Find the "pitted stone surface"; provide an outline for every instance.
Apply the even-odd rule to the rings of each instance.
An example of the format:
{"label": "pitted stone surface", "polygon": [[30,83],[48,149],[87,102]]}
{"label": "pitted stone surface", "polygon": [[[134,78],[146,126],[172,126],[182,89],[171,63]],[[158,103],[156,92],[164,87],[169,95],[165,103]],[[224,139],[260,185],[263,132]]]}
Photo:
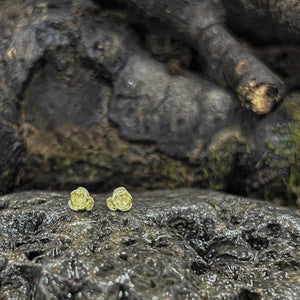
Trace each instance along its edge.
{"label": "pitted stone surface", "polygon": [[69,209],[67,203],[70,196],[66,193],[42,192],[36,191],[11,194],[0,198],[1,207],[0,216],[0,282],[0,298],[9,299],[186,299],[299,299],[300,295],[300,246],[300,212],[266,203],[198,189],[181,189],[177,190],[162,190],[140,193],[133,193],[133,208],[128,212],[111,212],[106,206],[105,201],[108,195],[104,194],[93,195],[95,199],[95,206],[92,212],[75,212]]}

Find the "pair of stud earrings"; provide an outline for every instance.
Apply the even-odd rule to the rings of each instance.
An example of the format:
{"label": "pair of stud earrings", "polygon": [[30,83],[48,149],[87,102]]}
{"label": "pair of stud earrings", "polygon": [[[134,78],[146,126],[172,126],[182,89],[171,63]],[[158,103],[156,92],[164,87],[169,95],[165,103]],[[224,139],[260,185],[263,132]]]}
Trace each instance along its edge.
{"label": "pair of stud earrings", "polygon": [[[70,197],[68,204],[71,209],[75,211],[79,211],[83,210],[90,211],[94,208],[94,199],[90,195],[87,189],[82,187],[78,187],[77,189],[71,192]],[[114,211],[118,210],[123,211],[127,211],[131,209],[132,203],[132,197],[125,187],[117,187],[113,192],[112,197],[109,197],[106,201],[107,206],[110,210]]]}

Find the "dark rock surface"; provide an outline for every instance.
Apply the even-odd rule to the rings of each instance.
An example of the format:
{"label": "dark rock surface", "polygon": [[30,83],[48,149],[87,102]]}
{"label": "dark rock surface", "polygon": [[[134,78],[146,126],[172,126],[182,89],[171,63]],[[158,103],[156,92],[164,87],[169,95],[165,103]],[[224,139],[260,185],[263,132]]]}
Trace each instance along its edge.
{"label": "dark rock surface", "polygon": [[127,139],[135,141],[150,141],[158,144],[158,149],[178,158],[192,159],[194,149],[201,144],[204,150],[211,141],[214,133],[233,123],[236,118],[234,114],[237,107],[236,99],[228,92],[207,81],[190,74],[183,76],[173,76],[168,74],[166,67],[146,57],[135,55],[128,61],[115,83],[115,94],[110,106],[110,118],[119,125],[122,133]]}
{"label": "dark rock surface", "polygon": [[299,211],[276,206],[266,203],[198,189],[180,189],[155,191],[143,193],[133,193],[134,200],[132,210],[126,213],[109,211],[105,205],[106,194],[95,194],[95,206],[92,212],[72,212],[67,205],[69,195],[65,193],[30,191],[7,195],[0,198],[0,251],[0,299],[192,299],[300,299],[300,226]]}

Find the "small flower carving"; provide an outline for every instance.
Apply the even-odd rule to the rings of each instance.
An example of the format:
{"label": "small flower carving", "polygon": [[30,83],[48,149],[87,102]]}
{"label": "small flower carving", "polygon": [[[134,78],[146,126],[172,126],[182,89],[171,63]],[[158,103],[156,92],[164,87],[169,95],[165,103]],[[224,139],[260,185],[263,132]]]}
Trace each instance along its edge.
{"label": "small flower carving", "polygon": [[71,209],[75,211],[85,210],[90,211],[93,209],[94,205],[94,201],[87,190],[88,189],[86,189],[82,187],[78,187],[77,189],[71,192],[70,197],[68,204]]}
{"label": "small flower carving", "polygon": [[123,211],[128,211],[131,209],[132,203],[132,197],[125,187],[121,187],[114,189],[112,197],[108,198],[107,201],[107,205],[110,210],[114,211],[118,209],[118,210]]}

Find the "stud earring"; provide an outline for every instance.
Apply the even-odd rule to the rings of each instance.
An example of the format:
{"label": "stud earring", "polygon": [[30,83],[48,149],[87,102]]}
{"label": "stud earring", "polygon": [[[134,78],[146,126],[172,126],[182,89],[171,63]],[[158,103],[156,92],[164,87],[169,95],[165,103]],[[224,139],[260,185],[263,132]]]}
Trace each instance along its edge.
{"label": "stud earring", "polygon": [[77,189],[72,191],[70,195],[70,199],[68,203],[69,206],[72,210],[77,211],[83,210],[90,211],[93,209],[94,205],[94,200],[90,195],[87,189],[86,189],[82,187],[78,187]]}
{"label": "stud earring", "polygon": [[117,209],[121,211],[128,211],[131,209],[132,205],[132,197],[125,187],[117,187],[113,192],[113,193],[112,197],[109,197],[106,202],[109,209],[113,211],[116,211]]}

